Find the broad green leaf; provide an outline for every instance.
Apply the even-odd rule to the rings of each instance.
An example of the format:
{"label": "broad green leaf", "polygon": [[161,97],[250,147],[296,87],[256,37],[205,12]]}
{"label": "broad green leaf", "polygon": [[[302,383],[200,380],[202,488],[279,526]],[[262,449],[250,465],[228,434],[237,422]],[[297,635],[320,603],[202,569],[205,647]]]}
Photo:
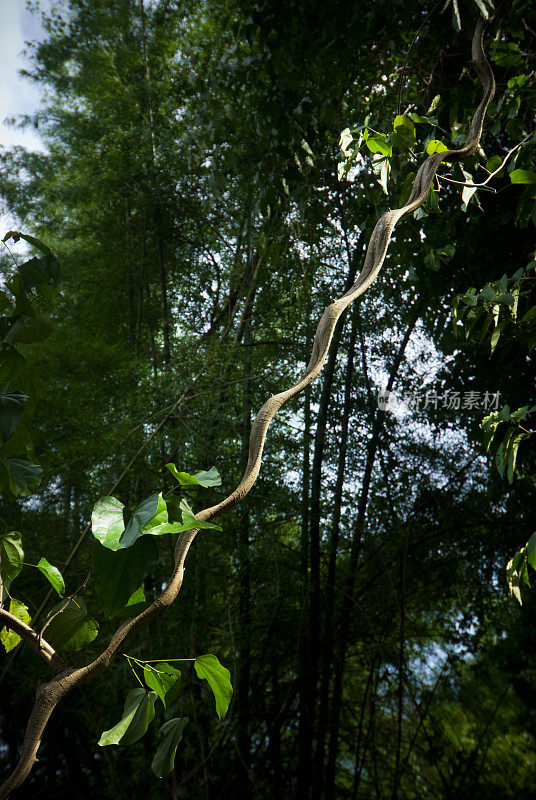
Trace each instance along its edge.
{"label": "broad green leaf", "polygon": [[64,580],[59,569],[50,564],[46,558],[42,557],[37,565],[38,568],[56,591],[60,597],[63,597],[65,590],[65,585]]}
{"label": "broad green leaf", "polygon": [[448,147],[441,141],[436,139],[433,139],[428,142],[426,149],[427,154],[430,155],[443,152],[448,151]]}
{"label": "broad green leaf", "polygon": [[184,728],[188,721],[188,717],[171,719],[160,728],[160,732],[164,737],[158,747],[150,768],[158,778],[163,778],[170,774],[173,769],[177,747],[182,738]]}
{"label": "broad green leaf", "polygon": [[485,302],[489,302],[494,299],[496,295],[495,291],[492,287],[488,285],[481,290],[477,298]]}
{"label": "broad green leaf", "polygon": [[4,443],[10,438],[15,431],[21,419],[28,396],[20,391],[17,391],[0,396],[0,426],[2,439]]}
{"label": "broad green leaf", "polygon": [[[23,497],[32,493],[40,484],[42,473],[42,467],[32,461],[28,455],[21,454],[7,456],[3,458],[0,453],[0,463],[3,462],[8,477],[6,482],[0,481],[0,491],[4,491],[5,493]],[[14,437],[13,435],[7,444],[10,445]]]}
{"label": "broad green leaf", "polygon": [[130,547],[141,536],[144,529],[154,518],[155,520],[153,527],[167,522],[167,510],[166,505],[160,495],[156,494],[146,499],[137,507],[127,525],[120,539],[120,548]]}
{"label": "broad green leaf", "polygon": [[392,157],[392,147],[386,140],[386,135],[376,134],[368,137],[366,143],[369,150],[374,154],[379,154],[386,157]]}
{"label": "broad green leaf", "polygon": [[23,286],[27,291],[34,287],[39,288],[40,295],[42,299],[49,303],[55,299],[55,290],[52,288],[59,275],[59,267],[58,260],[53,256],[47,256],[44,258],[33,258],[19,266],[19,273]]}
{"label": "broad green leaf", "polygon": [[155,692],[160,698],[165,708],[175,698],[180,686],[179,680],[182,672],[163,661],[153,665],[146,665],[144,668],[144,679],[147,686]]}
{"label": "broad green leaf", "polygon": [[415,113],[410,113],[410,117],[413,122],[419,124],[437,124],[435,118],[431,118],[427,116],[422,116]]}
{"label": "broad green leaf", "polygon": [[488,159],[485,166],[487,170],[491,173],[498,169],[502,162],[500,155],[495,155]]}
{"label": "broad green leaf", "polygon": [[514,303],[514,296],[510,293],[506,293],[499,295],[494,298],[494,303],[502,304],[506,304],[512,306]]}
{"label": "broad green leaf", "polygon": [[24,554],[22,544],[21,534],[17,531],[13,531],[8,533],[0,534],[0,576],[2,581],[9,589],[9,584],[16,578],[22,569],[24,558]]}
{"label": "broad green leaf", "polygon": [[229,706],[233,691],[230,679],[230,671],[223,667],[220,663],[216,656],[211,654],[207,654],[196,658],[194,662],[195,671],[200,679],[206,679],[214,695],[216,703],[216,710],[219,718],[222,719],[225,715]]}
{"label": "broad green leaf", "polygon": [[92,525],[92,531],[94,538],[107,548],[114,551],[120,549],[120,541],[124,528],[123,512],[124,506],[120,501],[113,497],[106,496],[99,499],[95,505],[93,510],[91,519]]}
{"label": "broad green leaf", "polygon": [[210,522],[197,520],[192,509],[191,509],[187,503],[183,498],[180,503],[180,507],[182,515],[182,519],[184,530],[201,529],[213,529],[221,531],[222,527]]}
{"label": "broad green leaf", "polygon": [[[57,650],[74,651],[78,650],[95,639],[98,633],[98,623],[89,617],[84,600],[79,597],[69,599],[67,604],[63,601],[55,606],[48,614],[48,619],[54,617],[46,629],[46,638],[52,642]],[[64,609],[58,615],[54,616],[62,608]]]}
{"label": "broad green leaf", "polygon": [[199,471],[194,474],[193,475],[187,472],[178,472],[174,464],[170,463],[165,465],[166,467],[180,484],[185,486],[190,485],[199,485],[205,487],[221,486],[221,477],[218,471],[215,467],[211,467],[209,471]]}
{"label": "broad green leaf", "polygon": [[156,699],[156,694],[141,687],[128,691],[121,720],[112,728],[103,732],[98,742],[99,746],[118,745],[129,745],[139,740],[145,733],[155,714],[154,703]]}
{"label": "broad green leaf", "polygon": [[495,327],[491,336],[490,345],[490,355],[493,355],[501,335],[504,323],[500,323]]}
{"label": "broad green leaf", "polygon": [[132,595],[140,585],[148,573],[150,565],[158,556],[158,550],[155,540],[151,537],[141,537],[131,548],[114,551],[102,546],[99,542],[94,542],[93,549],[93,564],[96,581],[96,592],[106,617],[110,618],[114,616],[127,606]]}
{"label": "broad green leaf", "polygon": [[[21,601],[12,598],[10,601],[9,610],[10,613],[29,626],[31,619],[27,606]],[[0,641],[4,647],[7,653],[9,652],[17,646],[21,640],[21,637],[12,630],[6,627],[4,627],[0,632]]]}
{"label": "broad green leaf", "polygon": [[415,126],[411,118],[405,115],[397,115],[393,123],[393,129],[395,133],[400,139],[402,144],[406,147],[411,147],[415,142]]}
{"label": "broad green leaf", "polygon": [[220,474],[214,465],[207,471],[197,471],[194,476],[197,480],[200,485],[206,488],[220,486],[222,482]]}
{"label": "broad green leaf", "polygon": [[523,558],[523,552],[518,552],[508,563],[506,569],[506,576],[511,595],[515,596],[521,606],[522,604],[522,599],[520,587],[522,579],[527,571],[526,561]]}
{"label": "broad green leaf", "polygon": [[536,184],[536,173],[528,170],[520,169],[515,169],[510,174],[510,179],[512,184]]}
{"label": "broad green leaf", "polygon": [[53,329],[50,320],[38,314],[34,313],[32,315],[22,314],[13,317],[13,322],[5,336],[5,342],[17,342],[25,344],[40,342],[47,338]]}

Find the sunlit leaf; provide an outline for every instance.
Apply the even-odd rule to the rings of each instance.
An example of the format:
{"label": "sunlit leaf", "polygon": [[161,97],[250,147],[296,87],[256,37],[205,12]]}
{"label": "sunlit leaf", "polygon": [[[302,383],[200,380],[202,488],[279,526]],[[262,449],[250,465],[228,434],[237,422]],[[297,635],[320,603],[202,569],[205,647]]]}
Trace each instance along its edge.
{"label": "sunlit leaf", "polygon": [[216,703],[216,710],[219,718],[222,719],[225,715],[229,706],[233,691],[230,679],[230,671],[223,667],[220,663],[216,656],[211,654],[207,654],[196,658],[194,662],[195,671],[200,679],[206,679],[214,695]]}
{"label": "sunlit leaf", "polygon": [[103,732],[98,742],[99,746],[118,745],[129,745],[139,740],[145,733],[155,714],[154,703],[156,699],[156,694],[141,687],[130,691],[127,695],[121,720],[109,730]]}
{"label": "sunlit leaf", "polygon": [[515,169],[510,174],[510,179],[512,184],[536,184],[536,173],[528,170],[522,169]]}
{"label": "sunlit leaf", "polygon": [[[7,653],[14,649],[18,645],[21,640],[20,636],[8,627],[4,627],[0,632],[0,641]],[[9,610],[10,613],[29,626],[31,619],[27,606],[21,601],[12,598],[10,601]]]}
{"label": "sunlit leaf", "polygon": [[164,661],[158,663],[144,666],[144,679],[147,686],[155,692],[161,698],[164,707],[175,698],[178,692],[180,685],[181,672]]}
{"label": "sunlit leaf", "polygon": [[9,589],[9,584],[16,578],[22,569],[24,558],[24,554],[22,544],[21,534],[16,531],[0,534],[0,576],[2,581]]}
{"label": "sunlit leaf", "polygon": [[56,591],[60,597],[63,597],[65,590],[65,585],[64,580],[59,569],[50,564],[46,558],[42,557],[37,565],[38,568]]}

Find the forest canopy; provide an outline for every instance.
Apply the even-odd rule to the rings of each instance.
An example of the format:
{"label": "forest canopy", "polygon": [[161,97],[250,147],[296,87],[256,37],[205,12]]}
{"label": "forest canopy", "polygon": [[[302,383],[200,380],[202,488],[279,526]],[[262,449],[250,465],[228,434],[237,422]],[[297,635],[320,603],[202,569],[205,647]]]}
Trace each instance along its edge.
{"label": "forest canopy", "polygon": [[42,91],[42,109],[15,123],[36,128],[44,149],[0,148],[0,198],[13,223],[0,252],[0,613],[1,619],[0,796],[70,798],[83,787],[87,798],[271,798],[381,800],[532,798],[536,757],[534,703],[536,524],[535,493],[536,197],[535,9],[529,0],[493,5],[490,0],[340,2],[251,0],[52,0],[42,14],[44,37],[27,45],[25,77]]}

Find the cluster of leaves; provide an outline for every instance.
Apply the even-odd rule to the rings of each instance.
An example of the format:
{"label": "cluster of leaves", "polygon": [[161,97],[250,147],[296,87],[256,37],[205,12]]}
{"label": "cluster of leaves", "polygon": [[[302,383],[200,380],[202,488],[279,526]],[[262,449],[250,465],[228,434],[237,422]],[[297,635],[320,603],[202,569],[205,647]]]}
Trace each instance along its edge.
{"label": "cluster of leaves", "polygon": [[495,440],[497,430],[505,423],[507,424],[504,435],[495,452],[495,463],[502,478],[506,476],[511,484],[514,476],[519,445],[523,440],[528,439],[532,432],[520,424],[532,413],[536,410],[536,406],[530,408],[526,406],[512,412],[507,404],[499,411],[494,411],[483,419],[481,426],[485,434],[486,444],[487,452]]}
{"label": "cluster of leaves", "polygon": [[517,334],[526,338],[529,353],[536,344],[536,305],[527,305],[525,300],[531,296],[530,285],[536,271],[536,264],[533,260],[525,269],[518,270],[510,279],[504,273],[499,280],[487,283],[480,291],[473,287],[462,294],[455,296],[453,303],[453,323],[455,336],[459,335],[460,327],[465,332],[465,338],[477,342],[483,342],[490,333],[490,350],[493,355],[501,336],[507,328],[509,335]]}
{"label": "cluster of leaves", "polygon": [[30,494],[40,483],[42,471],[36,460],[31,436],[27,424],[37,402],[39,391],[39,381],[33,370],[29,368],[23,352],[25,345],[41,341],[48,337],[52,328],[50,317],[58,292],[57,285],[59,270],[58,261],[49,248],[35,237],[15,231],[10,231],[4,237],[3,241],[23,239],[42,253],[42,257],[34,257],[19,266],[0,291],[0,493],[9,499]]}
{"label": "cluster of leaves", "polygon": [[[164,499],[162,494],[151,495],[136,508],[126,525],[124,519],[124,506],[118,499],[108,496],[102,498],[95,504],[92,515],[92,530],[95,541],[93,549],[93,564],[96,576],[96,591],[104,612],[108,618],[114,617],[124,609],[134,607],[145,600],[142,581],[147,573],[147,565],[153,562],[158,555],[153,537],[178,533],[193,529],[222,530],[217,524],[197,520],[185,498],[179,499],[171,493]],[[192,475],[186,472],[179,472],[173,464],[168,464],[167,468],[180,484],[187,488],[217,486],[221,484],[221,477],[214,466],[208,471],[200,471]],[[182,521],[169,522],[169,514],[179,512]]]}
{"label": "cluster of leaves", "polygon": [[[11,531],[0,535],[0,586],[8,595],[10,599],[9,612],[27,625],[31,621],[28,609],[24,602],[11,596],[10,591],[11,584],[20,573],[24,565],[37,568],[45,577],[61,598],[65,592],[65,586],[63,578],[59,570],[42,557],[36,565],[25,564],[22,543],[22,538],[19,532]],[[13,631],[5,627],[0,632],[0,640],[7,653],[17,646],[21,638]]]}
{"label": "cluster of leaves", "polygon": [[[181,682],[181,672],[167,661],[159,660],[144,661],[126,656],[140,687],[130,690],[127,694],[121,719],[117,724],[102,734],[99,741],[99,746],[118,745],[126,746],[136,742],[143,737],[155,715],[155,703],[159,698],[167,715],[173,714],[179,698]],[[206,680],[214,695],[217,715],[220,721],[227,712],[233,691],[229,672],[213,654],[208,654],[192,659],[170,659],[174,662],[193,662],[198,679]],[[188,721],[188,717],[171,717],[160,727],[159,732],[162,737],[151,764],[152,770],[157,777],[165,778],[173,769],[177,748],[182,738],[184,728]],[[142,669],[145,687],[136,672],[136,666]]]}
{"label": "cluster of leaves", "polygon": [[[397,168],[393,164],[393,154],[413,155],[417,142],[416,126],[421,124],[435,126],[438,122],[437,117],[429,116],[434,110],[439,98],[435,98],[427,113],[427,117],[413,113],[398,115],[394,119],[392,131],[388,134],[377,131],[370,127],[371,117],[367,116],[363,124],[352,129],[347,128],[342,131],[339,141],[339,146],[345,159],[338,164],[338,179],[345,177],[356,163],[357,157],[364,144],[371,157],[373,172],[384,193],[389,195],[388,184],[390,178],[397,179]],[[449,149],[439,140],[435,139],[433,133],[421,143],[428,154]],[[410,173],[401,192],[409,194],[409,189],[414,178],[414,173]]]}
{"label": "cluster of leaves", "polygon": [[530,538],[525,546],[518,550],[507,565],[506,572],[506,576],[511,595],[515,596],[519,603],[522,604],[521,586],[524,582],[527,586],[531,586],[528,567],[531,567],[536,570],[536,532]]}
{"label": "cluster of leaves", "polygon": [[[170,499],[176,501],[182,517],[182,522],[169,523],[167,503],[160,494],[155,494],[140,503],[126,525],[123,517],[124,505],[114,497],[103,497],[95,505],[92,516],[92,531],[94,539],[93,563],[97,594],[106,617],[110,618],[126,610],[128,614],[139,609],[145,602],[143,579],[157,552],[153,537],[193,529],[222,529],[213,523],[198,521],[185,499],[178,500],[170,494]],[[131,690],[127,695],[121,721],[101,735],[100,745],[128,745],[140,740],[155,715],[155,700],[159,698],[166,712],[179,696],[181,672],[164,660],[143,661],[127,657],[138,680],[133,664],[142,667],[146,687]],[[55,647],[63,651],[76,651],[93,641],[98,634],[99,624],[90,617],[84,600],[76,593],[61,602],[48,613],[43,630]],[[218,719],[225,717],[232,694],[230,674],[211,653],[192,659],[171,659],[175,661],[193,661],[197,676],[207,681],[215,697]],[[178,717],[166,720],[159,730],[162,737],[152,763],[152,770],[161,779],[173,770],[175,754],[188,718]],[[14,531],[0,536],[0,576],[2,585],[7,592],[25,564],[20,533]],[[173,463],[165,465],[180,485],[187,488],[217,486],[221,484],[221,478],[215,467],[192,474],[178,470]],[[46,558],[41,558],[36,566],[62,598],[65,592],[65,583],[59,570],[48,562]],[[10,596],[9,612],[26,624],[31,623],[28,607],[21,601]],[[14,631],[4,627],[0,633],[0,641],[8,653],[22,640]]]}

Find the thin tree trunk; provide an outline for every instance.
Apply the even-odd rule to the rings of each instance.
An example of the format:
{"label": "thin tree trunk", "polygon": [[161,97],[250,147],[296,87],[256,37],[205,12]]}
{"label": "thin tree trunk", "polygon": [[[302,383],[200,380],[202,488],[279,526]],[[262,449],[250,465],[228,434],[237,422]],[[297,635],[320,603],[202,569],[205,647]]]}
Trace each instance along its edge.
{"label": "thin tree trunk", "polygon": [[[348,641],[350,622],[354,605],[354,598],[356,571],[361,547],[362,531],[367,508],[374,465],[385,418],[384,413],[378,409],[375,413],[363,477],[363,483],[360,495],[357,514],[352,537],[348,575],[343,592],[337,629],[337,650],[335,662],[331,711],[328,727],[329,741],[325,783],[326,787],[325,796],[326,800],[333,800],[335,789],[336,758],[338,750],[339,728],[343,687],[343,677]],[[410,312],[407,328],[391,368],[386,391],[391,392],[409,340],[419,317],[423,302],[419,301]]]}
{"label": "thin tree trunk", "polygon": [[332,671],[334,608],[337,553],[340,531],[340,523],[342,508],[342,499],[348,442],[349,421],[352,402],[352,388],[354,369],[354,359],[357,334],[357,305],[353,315],[344,382],[344,395],[336,479],[333,502],[333,513],[328,548],[328,568],[323,626],[323,636],[321,658],[321,681],[317,740],[313,786],[313,800],[321,797],[323,791],[325,750],[329,697],[329,690]]}
{"label": "thin tree trunk", "polygon": [[[313,744],[316,710],[316,692],[318,680],[319,661],[320,595],[320,533],[322,469],[328,413],[335,369],[346,314],[342,314],[337,322],[325,367],[316,428],[313,461],[311,473],[311,497],[309,521],[309,590],[306,600],[307,622],[307,632],[303,638],[304,651],[300,660],[303,670],[299,677],[300,693],[298,744],[297,799],[304,800],[309,797],[319,778],[319,764],[313,765]],[[345,283],[344,292],[353,285],[359,262],[355,258],[350,264],[350,268]]]}
{"label": "thin tree trunk", "polygon": [[[235,786],[236,796],[245,799],[249,797],[249,771],[251,763],[250,714],[249,699],[251,676],[251,572],[250,549],[250,513],[248,504],[244,504],[239,512],[238,557],[239,623],[237,641],[238,655],[236,728],[237,754],[236,777]],[[251,375],[250,347],[244,347],[243,367],[242,438],[241,456],[242,470],[246,466],[248,457],[252,407],[250,374]],[[244,344],[251,344],[250,319],[246,318],[243,326]]]}
{"label": "thin tree trunk", "polygon": [[156,124],[153,103],[153,95],[151,73],[147,51],[144,0],[140,0],[141,31],[142,37],[142,53],[145,71],[145,82],[147,102],[147,114],[149,126],[151,168],[154,196],[154,211],[155,232],[160,292],[161,316],[163,347],[163,359],[165,367],[169,367],[171,360],[169,308],[167,282],[167,270],[164,251],[164,219],[159,172],[157,162],[157,149],[158,151]]}

